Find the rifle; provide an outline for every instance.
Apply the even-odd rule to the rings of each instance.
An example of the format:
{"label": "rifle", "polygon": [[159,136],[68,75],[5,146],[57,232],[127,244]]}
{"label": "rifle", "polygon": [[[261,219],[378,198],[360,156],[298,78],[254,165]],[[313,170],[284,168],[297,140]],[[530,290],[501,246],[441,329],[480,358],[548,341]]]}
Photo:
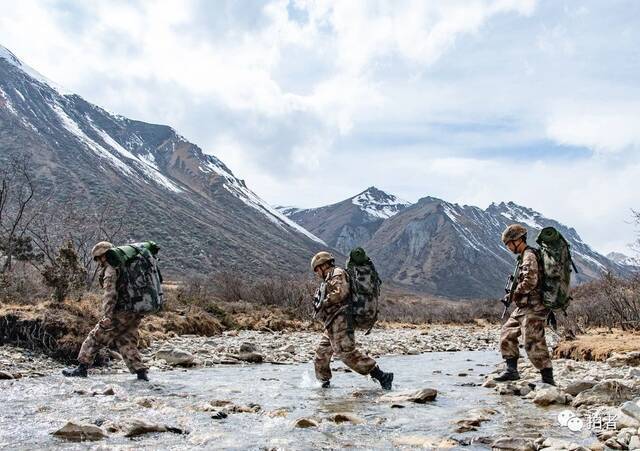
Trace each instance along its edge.
{"label": "rifle", "polygon": [[326,288],[327,284],[323,281],[317,289],[314,295],[313,301],[314,307],[314,319],[318,313],[321,309],[326,300]]}
{"label": "rifle", "polygon": [[520,271],[521,266],[520,263],[520,259],[519,258],[513,273],[509,276],[505,285],[505,291],[506,295],[499,301],[505,306],[501,317],[503,320],[510,306],[513,301],[513,296],[515,288],[518,282],[518,278]]}

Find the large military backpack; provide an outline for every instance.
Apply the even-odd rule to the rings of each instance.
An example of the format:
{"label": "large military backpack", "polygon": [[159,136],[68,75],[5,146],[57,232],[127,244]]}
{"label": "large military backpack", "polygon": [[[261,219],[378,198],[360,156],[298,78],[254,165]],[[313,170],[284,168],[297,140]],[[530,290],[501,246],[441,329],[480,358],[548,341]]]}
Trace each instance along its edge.
{"label": "large military backpack", "polygon": [[541,230],[536,240],[540,248],[536,250],[542,273],[542,279],[540,285],[543,304],[550,309],[559,309],[565,312],[571,300],[570,291],[571,273],[573,268],[577,274],[577,269],[573,263],[569,249],[569,244],[559,231],[552,227],[546,227]]}
{"label": "large military backpack", "polygon": [[141,243],[136,243],[112,248],[106,253],[107,262],[118,269],[118,278],[116,283],[117,297],[116,309],[143,314],[159,312],[164,306],[164,297],[161,285],[162,281],[162,276],[158,266],[157,254],[161,248],[153,241],[146,241]]}
{"label": "large military backpack", "polygon": [[362,248],[359,247],[352,250],[347,261],[346,268],[349,280],[351,292],[349,307],[353,324],[356,327],[367,330],[365,334],[369,334],[376,322],[378,317],[378,301],[380,293],[380,287],[382,282],[377,272],[373,263]]}

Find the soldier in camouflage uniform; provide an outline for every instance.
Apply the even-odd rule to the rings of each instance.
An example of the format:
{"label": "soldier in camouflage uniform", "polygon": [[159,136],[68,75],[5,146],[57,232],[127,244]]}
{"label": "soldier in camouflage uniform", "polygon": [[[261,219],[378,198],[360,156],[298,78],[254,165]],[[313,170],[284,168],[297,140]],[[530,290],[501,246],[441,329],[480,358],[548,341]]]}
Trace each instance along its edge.
{"label": "soldier in camouflage uniform", "polygon": [[380,383],[383,389],[391,389],[393,378],[393,373],[386,373],[380,370],[374,359],[359,351],[356,347],[354,331],[347,311],[350,292],[350,288],[345,269],[334,266],[334,257],[329,252],[320,252],[313,257],[310,268],[326,283],[324,296],[316,306],[316,318],[323,322],[325,330],[321,340],[316,350],[314,363],[316,376],[324,388],[329,387],[332,375],[330,367],[331,358],[335,354],[352,370],[363,375],[369,375]]}
{"label": "soldier in camouflage uniform", "polygon": [[501,353],[506,362],[507,369],[499,376],[494,379],[499,382],[517,380],[519,376],[517,365],[519,353],[518,337],[522,334],[527,355],[532,363],[540,372],[544,383],[555,385],[550,357],[545,338],[545,326],[549,311],[543,304],[540,291],[541,275],[540,264],[536,252],[526,244],[527,229],[519,224],[512,224],[502,233],[502,241],[512,252],[518,255],[519,274],[516,285],[512,294],[512,300],[517,306],[503,326],[501,331],[500,346]]}
{"label": "soldier in camouflage uniform", "polygon": [[100,284],[104,290],[103,301],[103,317],[89,334],[83,343],[78,358],[78,368],[62,370],[65,376],[76,377],[86,377],[88,369],[92,364],[98,351],[103,347],[116,346],[131,373],[137,374],[138,379],[148,381],[147,368],[143,363],[137,347],[139,335],[138,331],[142,315],[117,309],[117,297],[116,284],[118,276],[118,270],[107,263],[105,254],[113,247],[111,243],[101,242],[94,246],[92,253],[94,260],[98,261],[100,266]]}

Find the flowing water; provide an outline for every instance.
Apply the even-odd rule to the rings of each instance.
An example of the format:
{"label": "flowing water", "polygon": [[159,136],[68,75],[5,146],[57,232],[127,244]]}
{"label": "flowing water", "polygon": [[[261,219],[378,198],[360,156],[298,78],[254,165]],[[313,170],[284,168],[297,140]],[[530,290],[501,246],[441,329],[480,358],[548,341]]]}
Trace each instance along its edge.
{"label": "flowing water", "polygon": [[[356,374],[337,370],[330,389],[320,389],[313,378],[312,365],[249,365],[150,373],[153,380],[150,384],[134,381],[129,374],[102,375],[79,380],[53,376],[12,381],[1,381],[0,449],[78,448],[97,447],[127,449],[331,449],[348,447],[358,449],[391,449],[401,437],[412,436],[454,437],[468,444],[464,449],[486,449],[479,437],[542,435],[567,438],[582,443],[590,437],[586,432],[580,435],[560,426],[556,420],[561,408],[540,408],[518,397],[496,395],[494,391],[477,385],[483,381],[482,374],[490,372],[501,358],[494,352],[476,351],[385,357],[379,359],[381,367],[396,374],[394,391],[433,388],[439,390],[436,401],[421,405],[404,402],[405,408],[392,408],[390,404],[375,402],[383,393],[372,381]],[[190,434],[154,433],[131,439],[116,433],[99,442],[73,444],[49,434],[71,420],[93,422],[117,421],[134,417],[187,429]],[[212,400],[228,400],[238,405],[260,404],[262,413],[238,413],[221,420],[211,419],[212,412],[200,412],[197,406]],[[499,412],[473,432],[455,433],[455,421],[465,418],[473,408],[492,408]],[[335,423],[326,419],[338,412],[349,412],[364,420],[363,424]],[[292,427],[300,416],[322,420],[319,427],[303,429]],[[109,384],[115,388],[115,396],[90,396],[97,384]],[[156,405],[151,409],[136,404],[139,397],[152,398]],[[287,417],[270,417],[264,413],[283,408],[289,411]],[[84,389],[90,394],[77,394]]]}

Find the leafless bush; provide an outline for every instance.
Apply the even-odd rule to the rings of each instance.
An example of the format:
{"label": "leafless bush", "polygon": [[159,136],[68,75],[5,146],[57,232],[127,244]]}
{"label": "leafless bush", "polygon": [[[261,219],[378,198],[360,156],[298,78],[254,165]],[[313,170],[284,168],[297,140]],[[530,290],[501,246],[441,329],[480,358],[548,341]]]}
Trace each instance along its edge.
{"label": "leafless bush", "polygon": [[44,265],[36,265],[43,274],[46,270],[45,266],[55,266],[60,249],[71,243],[77,257],[77,261],[85,269],[85,283],[88,288],[93,281],[96,273],[91,253],[92,247],[99,241],[117,242],[121,236],[126,225],[124,220],[126,207],[121,205],[115,199],[106,198],[100,205],[93,208],[89,208],[70,201],[62,211],[58,205],[47,202],[42,208],[41,212],[30,224],[28,231],[35,247],[43,257]]}
{"label": "leafless bush", "polygon": [[246,298],[246,293],[248,284],[246,276],[242,278],[242,273],[239,271],[224,271],[213,275],[209,281],[213,294],[225,302],[237,302]]}
{"label": "leafless bush", "polygon": [[557,315],[560,324],[576,333],[582,332],[592,327],[620,328],[624,330],[640,330],[640,276],[636,275],[626,279],[607,274],[597,281],[586,283],[574,288],[572,295],[573,299],[567,311],[567,317],[561,314]]}
{"label": "leafless bush", "polygon": [[394,299],[383,295],[380,305],[380,319],[387,321],[414,324],[462,324],[473,323],[480,318],[489,322],[499,322],[502,311],[502,304],[494,300],[477,300],[443,301],[432,299]]}
{"label": "leafless bush", "polygon": [[38,213],[38,208],[33,208],[36,193],[35,180],[29,168],[30,159],[24,155],[11,155],[2,159],[2,165],[0,169],[0,274],[7,275],[11,270],[15,261],[27,261],[38,257],[34,252],[30,238],[27,232],[30,225]]}
{"label": "leafless bush", "polygon": [[80,298],[82,292],[86,286],[87,272],[84,266],[80,263],[78,255],[72,241],[69,241],[59,249],[57,254],[53,260],[43,268],[42,273],[45,283],[49,287],[53,290],[52,297],[58,302],[62,302],[69,294],[76,294]]}
{"label": "leafless bush", "polygon": [[0,303],[8,303],[31,304],[47,299],[49,292],[49,288],[45,286],[39,272],[30,265],[23,262],[14,263],[11,271],[0,275]]}
{"label": "leafless bush", "polygon": [[180,284],[171,297],[176,303],[183,305],[196,305],[211,313],[221,311],[218,306],[219,303],[229,304],[244,303],[275,307],[285,310],[294,317],[300,319],[309,319],[312,314],[312,296],[315,289],[314,283],[308,279],[284,276],[264,277],[258,278],[244,276],[238,272],[228,271],[205,277],[192,277]]}

